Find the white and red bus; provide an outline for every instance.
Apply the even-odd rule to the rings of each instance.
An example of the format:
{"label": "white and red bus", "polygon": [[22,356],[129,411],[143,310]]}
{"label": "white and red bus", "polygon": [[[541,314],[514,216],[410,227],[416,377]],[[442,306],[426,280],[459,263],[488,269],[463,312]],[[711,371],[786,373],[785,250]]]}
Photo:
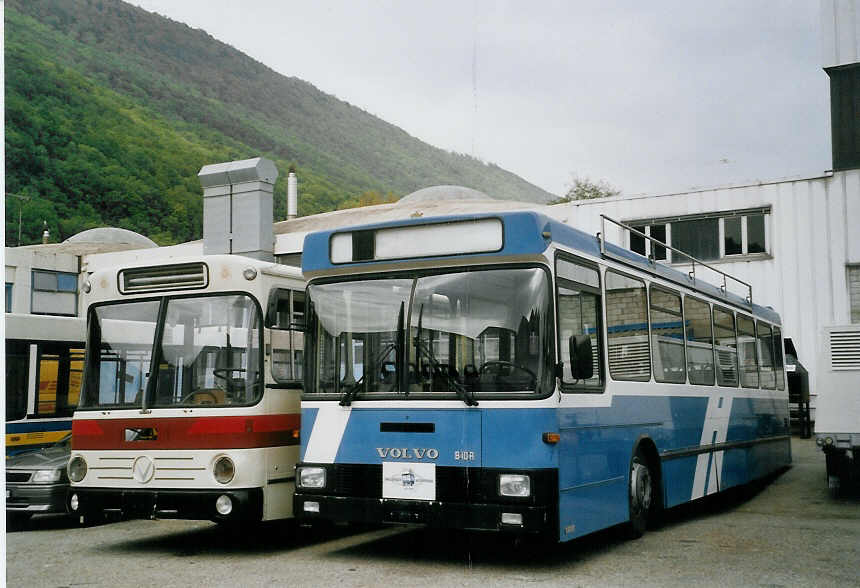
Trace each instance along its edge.
{"label": "white and red bus", "polygon": [[133,265],[94,272],[85,286],[88,310],[87,352],[83,391],[73,421],[72,453],[69,466],[71,508],[85,518],[110,513],[158,518],[210,519],[220,522],[273,520],[292,516],[295,464],[298,454],[300,419],[299,408],[303,356],[304,286],[299,269],[236,255],[210,255],[194,259],[173,260],[169,265]]}

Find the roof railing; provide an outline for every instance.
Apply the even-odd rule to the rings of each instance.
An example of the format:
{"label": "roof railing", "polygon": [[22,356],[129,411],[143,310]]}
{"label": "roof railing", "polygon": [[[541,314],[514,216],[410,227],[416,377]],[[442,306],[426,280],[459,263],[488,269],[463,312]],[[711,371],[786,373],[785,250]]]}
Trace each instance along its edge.
{"label": "roof railing", "polygon": [[[666,249],[679,254],[691,261],[691,268],[688,275],[695,286],[696,279],[696,264],[703,266],[722,276],[722,283],[719,287],[724,297],[728,292],[727,285],[729,280],[740,284],[746,288],[748,293],[745,300],[752,307],[752,285],[686,253],[644,233],[639,231],[632,227],[605,215],[601,214],[601,230],[597,236],[600,243],[601,255],[625,261],[629,261],[607,252],[605,238],[606,232],[605,222],[608,221],[624,229]],[[654,265],[656,260],[652,255],[648,255],[649,262]]]}

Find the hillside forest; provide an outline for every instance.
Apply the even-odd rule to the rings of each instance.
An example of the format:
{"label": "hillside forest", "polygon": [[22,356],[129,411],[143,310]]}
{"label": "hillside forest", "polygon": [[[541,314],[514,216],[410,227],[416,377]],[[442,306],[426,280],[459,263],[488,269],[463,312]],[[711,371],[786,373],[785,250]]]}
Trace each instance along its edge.
{"label": "hillside forest", "polygon": [[38,243],[45,225],[56,242],[90,227],[117,226],[145,234],[161,245],[199,239],[202,228],[202,192],[196,174],[204,164],[263,156],[273,160],[281,173],[275,187],[275,218],[285,219],[286,172],[294,168],[299,178],[299,213],[303,215],[394,200],[416,189],[437,184],[456,184],[475,188],[501,199],[547,202],[554,196],[498,166],[427,145],[398,128],[297,78],[284,76],[203,32],[116,0],[8,0],[5,4],[5,55],[6,245],[17,245],[20,219],[21,244]]}

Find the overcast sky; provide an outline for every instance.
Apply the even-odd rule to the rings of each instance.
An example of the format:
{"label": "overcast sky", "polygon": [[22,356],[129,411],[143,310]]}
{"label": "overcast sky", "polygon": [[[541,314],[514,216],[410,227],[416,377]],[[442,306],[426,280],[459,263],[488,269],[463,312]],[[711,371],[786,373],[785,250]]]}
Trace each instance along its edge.
{"label": "overcast sky", "polygon": [[813,0],[675,1],[544,1],[438,0],[291,1],[260,0],[250,3],[222,0],[133,0],[134,4],[205,31],[285,75],[298,77],[395,125],[431,144],[497,164],[554,193],[565,193],[572,175],[607,181],[627,194],[653,193],[818,173],[831,168],[828,81],[822,69],[819,3]]}

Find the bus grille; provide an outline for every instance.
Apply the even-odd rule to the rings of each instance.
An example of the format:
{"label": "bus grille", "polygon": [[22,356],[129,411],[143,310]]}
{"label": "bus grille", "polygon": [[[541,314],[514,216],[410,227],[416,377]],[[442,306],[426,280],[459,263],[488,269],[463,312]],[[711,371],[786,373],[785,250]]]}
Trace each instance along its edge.
{"label": "bus grille", "polygon": [[846,370],[860,370],[860,330],[853,331],[831,331],[830,336],[831,358],[831,367],[833,371]]}
{"label": "bus grille", "polygon": [[208,285],[208,267],[203,263],[182,264],[126,269],[119,272],[119,286],[121,293],[132,293],[152,291],[159,291],[175,289],[204,288]]}
{"label": "bus grille", "polygon": [[6,483],[25,483],[29,481],[31,476],[31,472],[6,471]]}

